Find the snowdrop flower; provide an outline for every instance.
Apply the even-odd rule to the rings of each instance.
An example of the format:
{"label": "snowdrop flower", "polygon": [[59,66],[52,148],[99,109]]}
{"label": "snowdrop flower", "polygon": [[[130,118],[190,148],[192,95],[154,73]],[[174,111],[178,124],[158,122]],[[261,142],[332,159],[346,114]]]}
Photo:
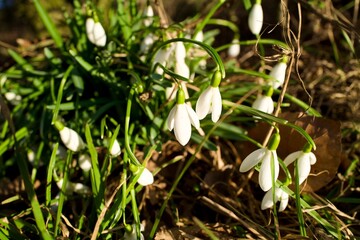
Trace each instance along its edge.
{"label": "snowdrop flower", "polygon": [[190,139],[191,135],[191,125],[193,125],[196,129],[200,128],[200,123],[197,115],[190,105],[185,103],[185,95],[184,91],[180,86],[177,93],[177,102],[170,112],[167,120],[167,124],[170,131],[174,130],[175,136],[179,143],[183,146],[187,144]]}
{"label": "snowdrop flower", "polygon": [[81,154],[79,157],[78,162],[81,169],[86,172],[90,171],[90,170],[92,166],[91,159],[89,155],[87,154]]}
{"label": "snowdrop flower", "polygon": [[87,18],[86,23],[86,30],[87,36],[90,42],[97,46],[101,47],[105,46],[106,42],[106,34],[104,29],[100,22],[96,21],[92,18]]}
{"label": "snowdrop flower", "polygon": [[[87,194],[91,193],[91,191],[89,187],[81,183],[75,183],[68,181],[67,182],[65,192],[66,194],[70,195],[74,193],[83,194]],[[63,181],[63,179],[61,179],[55,183],[57,184],[57,185],[60,190],[62,189]]]}
{"label": "snowdrop flower", "polygon": [[271,71],[269,75],[270,76],[270,80],[269,85],[270,85],[275,89],[276,89],[283,85],[283,84],[285,80],[286,70],[287,66],[286,62],[283,62],[283,61],[276,64]]}
{"label": "snowdrop flower", "polygon": [[[256,150],[247,156],[243,161],[240,166],[240,172],[247,172],[261,162],[258,181],[260,186],[263,191],[268,191],[272,187],[272,183],[276,181],[278,177],[279,173],[279,165],[276,150],[278,146],[280,139],[280,135],[277,133],[270,138],[269,145],[270,146]],[[271,171],[272,161],[274,168],[274,174],[273,179]]]}
{"label": "snowdrop flower", "polygon": [[144,25],[147,27],[151,25],[153,22],[153,18],[154,14],[153,7],[152,9],[151,5],[148,5],[144,12],[144,15],[143,16],[145,17],[144,21]]}
{"label": "snowdrop flower", "polygon": [[78,133],[72,129],[69,128],[64,126],[61,122],[56,121],[55,123],[55,127],[59,130],[60,137],[63,143],[66,147],[74,152],[77,152],[85,148],[85,145],[82,139]]}
{"label": "snowdrop flower", "polygon": [[[194,40],[201,42],[203,42],[204,38],[204,36],[203,31],[200,31],[195,35]],[[197,45],[196,45],[194,46],[199,46]]]}
{"label": "snowdrop flower", "polygon": [[253,108],[269,114],[272,114],[274,110],[274,104],[272,98],[269,96],[259,95],[261,96],[258,96],[254,102],[253,101],[252,108]]}
{"label": "snowdrop flower", "polygon": [[139,182],[137,183],[143,186],[146,186],[152,184],[154,182],[154,178],[151,172],[146,168],[144,168],[137,182]]}
{"label": "snowdrop flower", "polygon": [[279,212],[283,211],[287,206],[288,205],[289,195],[280,188],[276,187],[275,190],[275,200],[273,198],[272,188],[268,191],[266,193],[263,198],[261,205],[261,209],[264,210],[270,208],[272,208],[274,204],[274,201],[275,203],[279,201],[280,201]]}
{"label": "snowdrop flower", "polygon": [[[138,240],[136,232],[136,224],[132,224],[132,227],[131,232],[128,232],[126,231],[123,237],[124,237],[124,240]],[[140,230],[141,232],[144,231],[144,228],[143,224],[140,224]],[[142,233],[140,233],[140,240],[144,240],[144,237]]]}
{"label": "snowdrop flower", "polygon": [[253,6],[249,14],[248,21],[248,25],[251,32],[255,35],[259,35],[260,32],[263,24],[263,11],[262,7],[260,3],[262,1],[257,1]]}
{"label": "snowdrop flower", "polygon": [[21,102],[22,98],[21,96],[16,94],[17,93],[11,92],[6,92],[4,95],[7,100],[8,101],[13,105],[17,105]]}
{"label": "snowdrop flower", "polygon": [[186,55],[186,50],[183,42],[179,41],[175,43],[175,57],[176,61],[185,61]]}
{"label": "snowdrop flower", "polygon": [[[165,67],[167,63],[169,57],[173,49],[172,45],[170,48],[166,49],[160,49],[155,55],[153,63],[153,66],[157,63]],[[157,67],[155,71],[157,74],[162,75],[163,73],[163,69],[161,67]]]}
{"label": "snowdrop flower", "polygon": [[114,157],[116,157],[120,155],[121,151],[121,149],[118,141],[115,138],[115,140],[109,151],[111,156]]}
{"label": "snowdrop flower", "polygon": [[288,155],[284,160],[285,165],[287,166],[289,165],[296,160],[297,160],[298,168],[299,181],[299,185],[303,183],[306,179],[310,173],[311,167],[311,165],[315,164],[317,160],[315,154],[311,152],[312,148],[310,144],[306,144],[303,150],[301,151],[297,151]]}
{"label": "snowdrop flower", "polygon": [[237,39],[233,39],[232,43],[230,44],[232,44],[228,49],[228,54],[229,56],[234,58],[238,56],[240,52],[240,47],[239,40]]}
{"label": "snowdrop flower", "polygon": [[188,79],[190,76],[190,70],[185,61],[186,60],[182,60],[180,61],[176,61],[175,64],[175,70],[174,72],[179,75],[183,77]]}
{"label": "snowdrop flower", "polygon": [[213,75],[211,84],[200,96],[197,101],[196,106],[196,112],[199,119],[199,120],[204,119],[207,114],[211,112],[211,118],[213,122],[217,122],[220,117],[222,109],[222,100],[218,85],[220,84],[221,79],[221,75],[220,71],[216,71]]}
{"label": "snowdrop flower", "polygon": [[151,33],[147,35],[143,40],[140,46],[140,52],[143,53],[147,53],[150,48],[153,44],[155,40],[155,36]]}

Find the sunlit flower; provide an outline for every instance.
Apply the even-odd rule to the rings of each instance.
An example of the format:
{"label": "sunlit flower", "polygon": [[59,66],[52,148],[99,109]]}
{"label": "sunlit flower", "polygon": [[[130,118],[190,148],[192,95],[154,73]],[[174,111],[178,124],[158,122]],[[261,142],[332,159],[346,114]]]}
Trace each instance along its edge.
{"label": "sunlit flower", "polygon": [[303,183],[306,179],[310,173],[311,167],[311,165],[315,164],[317,160],[315,154],[311,152],[297,151],[296,152],[289,154],[284,160],[285,165],[287,166],[289,165],[296,160],[297,160],[298,166],[299,180],[299,184]]}
{"label": "sunlit flower", "polygon": [[[68,181],[67,182],[65,190],[65,193],[69,195],[74,194],[72,193],[85,194],[90,194],[91,192],[90,188],[87,186],[81,183],[76,183]],[[61,179],[56,182],[56,184],[61,191],[63,183],[63,179]]]}
{"label": "sunlit flower", "polygon": [[21,96],[13,92],[6,92],[4,95],[7,100],[8,101],[13,105],[17,105],[21,102],[22,98]]}
{"label": "sunlit flower", "polygon": [[[200,32],[197,32],[196,36],[195,34],[194,40],[201,42],[204,40],[204,36],[203,31],[198,31]],[[196,45],[194,46],[199,46],[197,45]]]}
{"label": "sunlit flower", "polygon": [[176,61],[180,61],[184,62],[184,61],[186,57],[186,50],[183,42],[179,41],[175,43],[175,57]]}
{"label": "sunlit flower", "polygon": [[79,165],[82,170],[86,172],[90,171],[90,170],[92,166],[91,159],[89,155],[85,153],[84,154],[80,154],[78,161]]}
{"label": "sunlit flower", "polygon": [[261,4],[257,3],[255,3],[252,8],[249,14],[248,21],[249,28],[251,32],[255,35],[257,35],[260,33],[263,23],[263,10]]}
{"label": "sunlit flower", "polygon": [[151,33],[147,35],[143,40],[140,46],[140,53],[147,53],[150,48],[153,44],[155,40],[155,36]]}
{"label": "sunlit flower", "polygon": [[254,102],[253,101],[252,108],[253,108],[269,114],[272,114],[274,110],[274,104],[272,98],[269,96],[259,95],[261,96],[258,96]]}
{"label": "sunlit flower", "polygon": [[207,114],[211,112],[211,118],[213,122],[217,122],[220,117],[222,109],[222,100],[221,95],[219,89],[219,87],[215,87],[209,86],[200,96],[197,101],[196,106],[196,112],[199,118],[199,120],[204,119]]}
{"label": "sunlit flower", "polygon": [[279,173],[279,165],[276,151],[274,150],[270,150],[267,148],[261,148],[257,150],[256,150],[247,156],[243,161],[240,167],[240,172],[246,172],[253,168],[254,167],[259,163],[261,162],[261,165],[259,173],[259,184],[263,191],[267,191],[272,187],[271,166],[271,162],[273,159],[274,165],[274,177],[273,181],[276,181],[278,177]]}
{"label": "sunlit flower", "polygon": [[86,23],[86,30],[87,36],[90,42],[97,46],[103,47],[106,43],[106,34],[104,29],[100,22],[95,22],[93,18],[87,18]]}
{"label": "sunlit flower", "polygon": [[268,191],[266,193],[263,198],[261,205],[261,209],[264,210],[270,208],[272,208],[274,204],[275,201],[275,203],[279,201],[280,201],[280,205],[278,211],[280,212],[284,210],[287,206],[288,205],[289,195],[284,191],[280,188],[276,187],[275,190],[275,200],[273,199],[273,195],[272,188]]}
{"label": "sunlit flower", "polygon": [[185,61],[185,60],[180,61],[180,60],[175,62],[175,70],[174,72],[179,75],[185,78],[189,78],[190,76],[190,70]]}
{"label": "sunlit flower", "polygon": [[228,49],[228,54],[229,56],[234,58],[238,56],[240,53],[240,47],[239,40],[237,39],[233,39],[233,40],[230,47]]}
{"label": "sunlit flower", "polygon": [[[132,231],[130,232],[125,232],[124,237],[123,235],[124,239],[125,240],[138,240],[138,239],[136,232],[136,224],[132,224]],[[142,232],[144,231],[144,227],[141,223],[140,225],[140,231]],[[140,238],[139,238],[140,240],[144,240],[144,237],[142,233],[140,233]]]}
{"label": "sunlit flower", "polygon": [[110,154],[112,157],[116,157],[120,155],[121,151],[121,149],[118,141],[115,138],[115,140],[110,150],[109,149]]}
{"label": "sunlit flower", "polygon": [[185,103],[185,96],[184,91],[180,87],[177,94],[177,103],[170,112],[167,120],[167,124],[170,131],[174,130],[175,136],[179,143],[183,145],[183,146],[187,144],[190,139],[191,135],[191,125],[193,125],[196,129],[200,128],[200,123],[197,115],[190,105]]}
{"label": "sunlit flower", "polygon": [[148,27],[149,26],[153,23],[153,18],[154,14],[153,7],[152,9],[151,5],[148,5],[144,12],[144,17],[145,17],[144,21],[144,25]]}
{"label": "sunlit flower", "polygon": [[154,178],[151,172],[146,168],[144,168],[137,182],[139,182],[137,183],[143,186],[146,186],[152,184],[154,182]]}
{"label": "sunlit flower", "polygon": [[63,143],[66,147],[74,152],[77,152],[85,148],[85,145],[82,139],[78,133],[72,129],[71,129],[67,127],[63,126],[63,124],[59,122],[55,122],[55,126],[59,131],[60,137]]}
{"label": "sunlit flower", "polygon": [[283,85],[285,79],[287,64],[284,62],[279,62],[274,66],[269,75],[270,77],[269,81],[270,79],[269,85],[272,85],[274,89],[276,89]]}
{"label": "sunlit flower", "polygon": [[[169,57],[172,51],[173,47],[169,47],[171,48],[164,49],[160,49],[155,55],[153,62],[153,66],[157,63],[165,67],[167,63]],[[155,72],[161,75],[163,74],[163,69],[161,67],[157,67],[155,70]]]}

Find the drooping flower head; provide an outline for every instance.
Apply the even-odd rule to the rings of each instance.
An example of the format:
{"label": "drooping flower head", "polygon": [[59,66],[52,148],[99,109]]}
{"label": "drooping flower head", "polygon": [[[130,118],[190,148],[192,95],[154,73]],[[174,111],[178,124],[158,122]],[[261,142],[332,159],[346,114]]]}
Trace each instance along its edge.
{"label": "drooping flower head", "polygon": [[82,170],[86,172],[90,171],[90,170],[92,166],[92,164],[90,156],[86,153],[82,154],[80,154],[78,161],[79,165]]}
{"label": "drooping flower head", "polygon": [[82,139],[78,133],[72,129],[69,128],[64,126],[61,122],[56,121],[55,123],[55,127],[59,130],[60,137],[63,143],[66,147],[74,152],[77,152],[85,148],[85,145]]}
{"label": "drooping flower head", "polygon": [[[276,150],[279,144],[280,140],[280,135],[276,132],[271,138],[269,142],[268,147],[261,148],[257,150],[248,155],[243,161],[240,166],[240,172],[246,172],[253,168],[259,163],[261,163],[259,174],[259,184],[263,191],[268,191],[272,187],[272,183],[276,181],[278,177],[279,173],[279,165]],[[272,174],[272,168],[274,172]]]}
{"label": "drooping flower head", "polygon": [[115,138],[115,140],[110,148],[109,152],[112,157],[116,157],[120,155],[121,151],[121,149],[118,141]]}
{"label": "drooping flower head", "polygon": [[195,112],[190,105],[185,103],[185,93],[180,85],[177,94],[177,102],[170,112],[167,120],[167,124],[170,131],[174,130],[175,136],[179,143],[183,146],[187,144],[190,139],[191,135],[191,125],[193,125],[196,129],[200,128],[200,123],[198,117]]}
{"label": "drooping flower head", "polygon": [[[136,229],[136,224],[132,224],[131,231],[126,231],[123,237],[124,240],[136,240],[141,239],[139,240],[144,240],[144,237],[142,233],[140,233],[139,239],[137,236]],[[144,231],[144,227],[141,223],[140,225],[140,232],[142,232]]]}
{"label": "drooping flower head", "polygon": [[[271,71],[269,75],[270,77],[269,85],[276,89],[283,85],[284,81],[285,81],[286,69],[287,67],[286,60],[282,60],[282,61],[276,64]],[[284,59],[286,59],[285,57]]]}
{"label": "drooping flower head", "polygon": [[263,10],[260,1],[258,0],[253,6],[249,14],[248,21],[248,25],[251,32],[255,35],[259,35],[260,32],[262,28],[263,22]]}
{"label": "drooping flower head", "polygon": [[297,160],[298,168],[299,184],[302,184],[307,178],[310,173],[311,169],[311,165],[315,164],[317,160],[315,154],[311,152],[312,148],[310,144],[307,143],[304,147],[302,151],[297,151],[290,154],[284,159],[284,164],[287,166],[294,162],[296,160]]}
{"label": "drooping flower head", "polygon": [[86,30],[87,36],[90,42],[97,46],[102,47],[106,45],[106,34],[104,29],[100,22],[98,20],[97,16],[94,16],[94,18],[87,18],[86,23]]}
{"label": "drooping flower head", "polygon": [[273,199],[273,193],[272,188],[266,192],[266,193],[263,198],[261,205],[261,209],[263,210],[274,207],[273,206],[274,204],[275,201],[275,203],[280,201],[279,212],[283,211],[287,206],[288,205],[289,195],[284,191],[280,188],[276,187],[275,190],[275,199]]}
{"label": "drooping flower head", "polygon": [[233,39],[231,43],[231,45],[228,49],[228,53],[229,57],[233,57],[234,58],[238,57],[238,56],[240,53],[240,47],[239,40],[237,39]]}
{"label": "drooping flower head", "polygon": [[269,114],[272,114],[274,110],[274,104],[272,99],[271,96],[269,96],[259,95],[253,103],[252,106],[252,108],[256,109]]}
{"label": "drooping flower head", "polygon": [[154,13],[153,9],[151,5],[148,5],[144,12],[143,16],[145,17],[144,21],[143,21],[145,26],[147,27],[151,25],[153,22]]}
{"label": "drooping flower head", "polygon": [[220,71],[217,70],[213,75],[211,82],[211,84],[200,96],[196,104],[196,112],[200,120],[205,118],[207,114],[212,113],[211,117],[213,122],[217,122],[220,117],[222,109],[222,100],[221,95],[219,89],[219,85],[221,81],[221,75]]}

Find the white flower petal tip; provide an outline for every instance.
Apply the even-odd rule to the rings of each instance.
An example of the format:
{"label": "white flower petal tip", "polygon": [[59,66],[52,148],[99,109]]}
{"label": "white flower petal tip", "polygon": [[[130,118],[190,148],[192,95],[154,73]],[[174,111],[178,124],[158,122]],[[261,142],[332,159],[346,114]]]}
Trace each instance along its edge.
{"label": "white flower petal tip", "polygon": [[[139,240],[144,240],[144,237],[142,233],[140,233],[139,239],[137,236],[136,231],[136,225],[134,224],[132,224],[132,231],[130,232],[125,232],[124,236],[123,237],[124,240],[136,240],[141,239]],[[140,226],[140,232],[144,231],[144,227],[141,223]]]}
{"label": "white flower petal tip", "polygon": [[153,18],[154,14],[153,7],[152,9],[151,5],[148,5],[144,12],[144,16],[145,18],[143,22],[146,27],[150,26],[153,22]]}
{"label": "white flower petal tip", "polygon": [[275,191],[275,200],[274,202],[273,196],[272,189],[269,189],[264,196],[261,205],[261,209],[263,210],[274,207],[273,206],[274,204],[275,201],[275,203],[280,201],[279,212],[283,211],[287,207],[289,198],[289,195],[280,188],[276,188]]}
{"label": "white flower petal tip", "polygon": [[266,148],[262,148],[258,149],[253,152],[246,157],[241,164],[240,167],[239,171],[242,172],[246,172],[248,171],[260,162],[265,155],[267,150]]}
{"label": "white flower petal tip", "polygon": [[185,61],[186,60],[182,60],[180,61],[176,61],[175,66],[175,73],[183,77],[188,79],[190,76],[190,70],[188,66]]}
{"label": "white flower petal tip", "polygon": [[[267,151],[262,160],[260,169],[259,174],[259,185],[263,191],[268,191],[272,186],[272,182],[274,182],[277,180],[279,173],[279,165],[277,155],[275,151],[273,151],[267,150]],[[271,166],[271,162],[273,159],[274,169],[274,177],[272,180]]]}
{"label": "white flower petal tip", "polygon": [[271,114],[273,113],[274,109],[274,104],[272,98],[269,96],[265,96],[262,95],[258,96],[256,100],[253,102],[252,106],[253,108],[266,113]]}
{"label": "white flower petal tip", "polygon": [[88,18],[86,21],[86,30],[87,36],[90,42],[97,46],[102,47],[106,45],[106,34],[104,29],[100,22],[95,22],[93,18]]}
{"label": "white flower petal tip", "polygon": [[90,170],[92,166],[91,159],[89,155],[87,154],[81,154],[79,157],[78,162],[81,169],[86,172],[90,171]]}
{"label": "white flower petal tip", "polygon": [[7,100],[8,101],[13,105],[17,105],[21,103],[22,98],[21,96],[16,94],[17,93],[10,92],[6,92],[4,95]]}
{"label": "white flower petal tip", "polygon": [[[74,193],[82,194],[86,194],[86,195],[91,193],[91,191],[89,187],[81,183],[75,183],[68,181],[66,185],[65,193],[69,195],[70,195]],[[61,179],[55,183],[57,184],[57,185],[60,190],[62,189],[63,181],[63,179]]]}
{"label": "white flower petal tip", "polygon": [[248,21],[248,25],[250,30],[254,35],[258,35],[260,32],[262,28],[263,22],[263,10],[261,4],[255,3],[252,8],[249,14]]}
{"label": "white flower petal tip", "polygon": [[285,79],[287,64],[283,62],[278,62],[273,68],[269,75],[270,76],[270,80],[269,85],[272,85],[274,89],[276,89],[283,85]]}
{"label": "white flower petal tip", "polygon": [[143,186],[146,186],[152,184],[154,182],[154,178],[151,172],[146,168],[145,167],[141,174],[137,182],[139,182],[137,183]]}
{"label": "white flower petal tip", "polygon": [[176,61],[184,61],[186,57],[186,50],[183,42],[180,41],[175,43],[175,57]]}
{"label": "white flower petal tip", "polygon": [[191,125],[192,125],[196,128],[200,128],[200,123],[198,117],[195,112],[190,106],[185,103],[181,104],[176,104],[170,112],[167,121],[168,127],[170,131],[174,129],[175,136],[179,143],[184,146],[189,142],[191,135]]}
{"label": "white flower petal tip", "polygon": [[116,138],[109,152],[112,157],[116,157],[120,155],[121,151],[121,150],[118,140],[117,142]]}
{"label": "white flower petal tip", "polygon": [[155,36],[151,33],[147,35],[143,40],[140,46],[140,53],[147,53],[152,45],[153,45],[155,40]]}
{"label": "white flower petal tip", "polygon": [[200,95],[196,104],[196,111],[197,115],[200,120],[205,118],[207,114],[212,113],[211,117],[213,122],[217,122],[220,117],[222,109],[222,100],[220,92],[218,87],[214,87],[210,86]]}
{"label": "white flower petal tip", "polygon": [[311,169],[311,165],[315,164],[316,162],[316,155],[311,152],[306,153],[302,151],[296,151],[296,152],[289,154],[284,160],[284,164],[287,166],[294,162],[296,160],[298,160],[299,181],[299,184],[301,184],[306,180],[310,173]]}
{"label": "white flower petal tip", "polygon": [[66,127],[63,128],[63,129],[59,131],[60,136],[63,143],[66,147],[74,152],[78,152],[79,151],[85,147],[85,145],[82,139],[78,133],[71,129]]}
{"label": "white flower petal tip", "polygon": [[240,53],[240,45],[238,40],[236,39],[235,38],[232,42],[232,44],[228,49],[228,53],[229,57],[236,58]]}

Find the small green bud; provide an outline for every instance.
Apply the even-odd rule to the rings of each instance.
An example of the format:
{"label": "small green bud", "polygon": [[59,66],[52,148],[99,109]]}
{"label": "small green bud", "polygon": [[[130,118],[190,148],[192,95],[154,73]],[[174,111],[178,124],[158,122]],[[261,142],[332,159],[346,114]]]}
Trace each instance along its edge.
{"label": "small green bud", "polygon": [[275,150],[277,149],[280,142],[280,134],[278,133],[276,133],[272,135],[269,141],[268,148],[270,150]]}
{"label": "small green bud", "polygon": [[269,87],[265,95],[271,97],[273,94],[273,87]]}
{"label": "small green bud", "polygon": [[185,94],[181,86],[179,84],[179,88],[177,94],[177,104],[184,104],[185,102]]}
{"label": "small green bud", "polygon": [[305,153],[308,153],[312,151],[312,145],[311,144],[307,142],[304,146],[302,151]]}
{"label": "small green bud", "polygon": [[64,125],[59,121],[55,121],[55,123],[54,124],[57,130],[60,131],[64,129]]}

